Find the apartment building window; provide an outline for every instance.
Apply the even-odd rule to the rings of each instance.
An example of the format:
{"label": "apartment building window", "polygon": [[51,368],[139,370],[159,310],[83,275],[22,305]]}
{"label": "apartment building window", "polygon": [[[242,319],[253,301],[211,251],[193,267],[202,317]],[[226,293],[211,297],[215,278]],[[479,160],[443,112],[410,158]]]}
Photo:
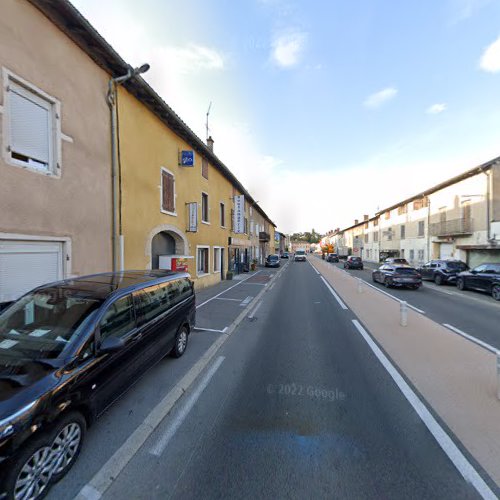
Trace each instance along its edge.
{"label": "apartment building window", "polygon": [[378,218],[373,221],[373,226],[376,227],[377,227],[379,223]]}
{"label": "apartment building window", "polygon": [[221,227],[225,227],[225,204],[221,202],[220,205],[220,223]]}
{"label": "apartment building window", "polygon": [[401,252],[401,257],[404,258],[405,256],[405,249],[401,249],[401,250],[400,254]]}
{"label": "apartment building window", "polygon": [[366,229],[368,229],[369,226],[369,222],[365,222],[364,227]]}
{"label": "apartment building window", "polygon": [[171,215],[176,215],[175,198],[175,178],[173,174],[165,168],[161,168],[161,211],[167,213]]}
{"label": "apartment building window", "polygon": [[230,226],[231,231],[234,231],[234,209],[231,209]]}
{"label": "apartment building window", "polygon": [[401,239],[405,239],[405,225],[401,225],[400,230],[400,237]]}
{"label": "apartment building window", "polygon": [[385,212],[385,218],[386,220],[390,219],[390,215],[391,215],[390,211],[386,211],[388,212]]}
{"label": "apartment building window", "polygon": [[378,232],[374,232],[373,235],[373,240],[374,242],[378,242]]}
{"label": "apartment building window", "polygon": [[244,220],[244,233],[247,234],[248,234],[248,220],[246,217]]}
{"label": "apartment building window", "polygon": [[418,250],[418,259],[421,263],[424,259],[424,250]]}
{"label": "apartment building window", "polygon": [[410,249],[409,255],[410,261],[413,261],[414,259],[414,249]]}
{"label": "apartment building window", "polygon": [[204,158],[202,158],[202,176],[206,179],[208,179],[208,161]]}
{"label": "apartment building window", "polygon": [[369,239],[369,235],[368,233],[364,235],[364,242],[367,243],[368,243]]}
{"label": "apartment building window", "polygon": [[398,207],[398,215],[406,214],[407,212],[407,206],[406,204]]}
{"label": "apartment building window", "polygon": [[423,221],[419,221],[418,224],[418,235],[419,237],[423,237],[425,232],[425,222]]}
{"label": "apartment building window", "polygon": [[465,221],[470,221],[471,217],[471,205],[469,201],[464,201],[462,205],[462,216]]}
{"label": "apartment building window", "polygon": [[220,247],[214,247],[214,252],[213,271],[215,273],[220,272],[221,268],[221,251]]}
{"label": "apartment building window", "polygon": [[3,113],[4,145],[8,163],[47,175],[60,176],[60,160],[59,156],[61,135],[60,128],[60,103],[39,89],[8,72],[4,69],[7,75],[7,85],[5,86],[4,99],[5,112]]}
{"label": "apartment building window", "polygon": [[428,198],[425,197],[414,201],[413,204],[413,209],[415,210],[419,210],[423,208],[428,206]]}
{"label": "apartment building window", "polygon": [[208,194],[206,193],[202,193],[202,222],[207,223],[209,223],[209,203]]}
{"label": "apartment building window", "polygon": [[209,247],[207,246],[205,247],[197,247],[197,275],[209,274]]}

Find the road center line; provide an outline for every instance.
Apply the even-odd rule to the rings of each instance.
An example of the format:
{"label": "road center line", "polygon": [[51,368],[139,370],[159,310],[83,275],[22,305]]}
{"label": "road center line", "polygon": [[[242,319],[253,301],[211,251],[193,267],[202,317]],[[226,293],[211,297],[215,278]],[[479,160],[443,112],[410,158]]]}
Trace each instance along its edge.
{"label": "road center line", "polygon": [[327,282],[323,276],[321,276],[321,279],[327,287],[336,300],[339,304],[342,309],[347,310],[348,308],[338,295],[333,289],[329,283]]}
{"label": "road center line", "polygon": [[262,301],[259,301],[255,308],[253,310],[248,317],[249,319],[253,319],[257,311],[261,306],[262,305]]}
{"label": "road center line", "polygon": [[449,324],[442,323],[444,324],[442,325],[449,329],[461,336],[496,354],[498,350],[489,344],[465,332]]}
{"label": "road center line", "polygon": [[184,421],[187,416],[201,395],[224,360],[224,356],[219,356],[212,366],[209,369],[200,382],[198,386],[185,402],[178,414],[176,415],[171,424],[163,435],[155,444],[151,449],[150,453],[156,456],[161,456],[170,441]]}
{"label": "road center line", "polygon": [[355,318],[352,322],[380,362],[384,367],[392,378],[400,390],[419,416],[428,429],[434,437],[439,445],[466,481],[472,485],[483,499],[495,499],[497,498],[493,492],[452,440],[440,425],[392,364],[376,344],[371,337],[358,321]]}

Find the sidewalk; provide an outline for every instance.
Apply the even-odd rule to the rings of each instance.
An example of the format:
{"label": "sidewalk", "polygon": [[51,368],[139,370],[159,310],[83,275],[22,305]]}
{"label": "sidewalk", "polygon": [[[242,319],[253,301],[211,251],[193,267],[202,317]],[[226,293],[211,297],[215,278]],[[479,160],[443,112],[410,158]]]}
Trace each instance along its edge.
{"label": "sidewalk", "polygon": [[311,263],[334,288],[348,306],[356,315],[394,363],[420,393],[427,403],[444,422],[468,451],[496,483],[500,486],[500,402],[497,398],[496,358],[494,354],[455,334],[424,316],[412,310],[408,310],[408,327],[401,327],[399,323],[399,304],[370,287],[363,286],[360,294],[357,290],[359,280],[319,259],[311,259]]}

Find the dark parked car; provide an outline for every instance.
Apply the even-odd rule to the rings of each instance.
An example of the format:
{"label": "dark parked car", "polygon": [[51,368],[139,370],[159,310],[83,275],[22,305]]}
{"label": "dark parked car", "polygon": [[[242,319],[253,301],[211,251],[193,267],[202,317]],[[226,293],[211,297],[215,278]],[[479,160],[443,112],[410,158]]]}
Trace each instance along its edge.
{"label": "dark parked car", "polygon": [[281,258],[288,259],[289,259],[289,254],[288,252],[284,252],[281,257]]}
{"label": "dark parked car", "polygon": [[469,271],[466,271],[458,274],[457,279],[457,286],[460,290],[473,289],[490,293],[495,300],[500,300],[500,263],[488,263],[486,264],[482,264]]}
{"label": "dark parked car", "polygon": [[327,257],[327,261],[330,262],[338,263],[339,262],[339,258],[337,254],[335,253],[329,253]]}
{"label": "dark parked car", "polygon": [[179,358],[186,349],[189,334],[195,324],[195,297],[193,285],[188,274],[169,271],[125,271],[83,277],[42,286],[25,295],[0,314],[0,497],[6,494],[7,498],[40,498],[46,494],[51,485],[63,477],[73,465],[79,454],[87,428],[114,401],[154,364],[169,353]]}
{"label": "dark parked car", "polygon": [[405,258],[401,258],[391,257],[390,258],[386,258],[384,261],[385,264],[394,265],[409,265],[409,263]]}
{"label": "dark parked car", "polygon": [[372,278],[374,282],[378,282],[383,284],[388,288],[392,286],[407,287],[417,289],[422,285],[422,280],[420,275],[414,267],[403,265],[395,265],[385,264],[372,272]]}
{"label": "dark parked car", "polygon": [[278,255],[274,254],[267,256],[265,263],[265,267],[280,267],[280,259]]}
{"label": "dark parked car", "polygon": [[363,270],[364,266],[361,257],[353,256],[349,256],[345,262],[344,263],[344,268],[347,269],[359,269]]}
{"label": "dark parked car", "polygon": [[421,267],[417,269],[421,275],[423,280],[432,280],[438,285],[442,285],[452,283],[456,283],[458,273],[468,270],[468,266],[464,262],[457,260],[432,260]]}

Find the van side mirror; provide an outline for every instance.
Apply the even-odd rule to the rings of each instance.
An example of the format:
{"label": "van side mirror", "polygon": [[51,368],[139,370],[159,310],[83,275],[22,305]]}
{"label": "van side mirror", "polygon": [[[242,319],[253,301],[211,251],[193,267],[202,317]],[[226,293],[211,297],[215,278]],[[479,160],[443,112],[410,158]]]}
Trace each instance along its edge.
{"label": "van side mirror", "polygon": [[125,342],[123,338],[111,336],[104,339],[101,344],[99,349],[99,353],[102,354],[112,353],[116,352],[120,350],[125,346]]}

